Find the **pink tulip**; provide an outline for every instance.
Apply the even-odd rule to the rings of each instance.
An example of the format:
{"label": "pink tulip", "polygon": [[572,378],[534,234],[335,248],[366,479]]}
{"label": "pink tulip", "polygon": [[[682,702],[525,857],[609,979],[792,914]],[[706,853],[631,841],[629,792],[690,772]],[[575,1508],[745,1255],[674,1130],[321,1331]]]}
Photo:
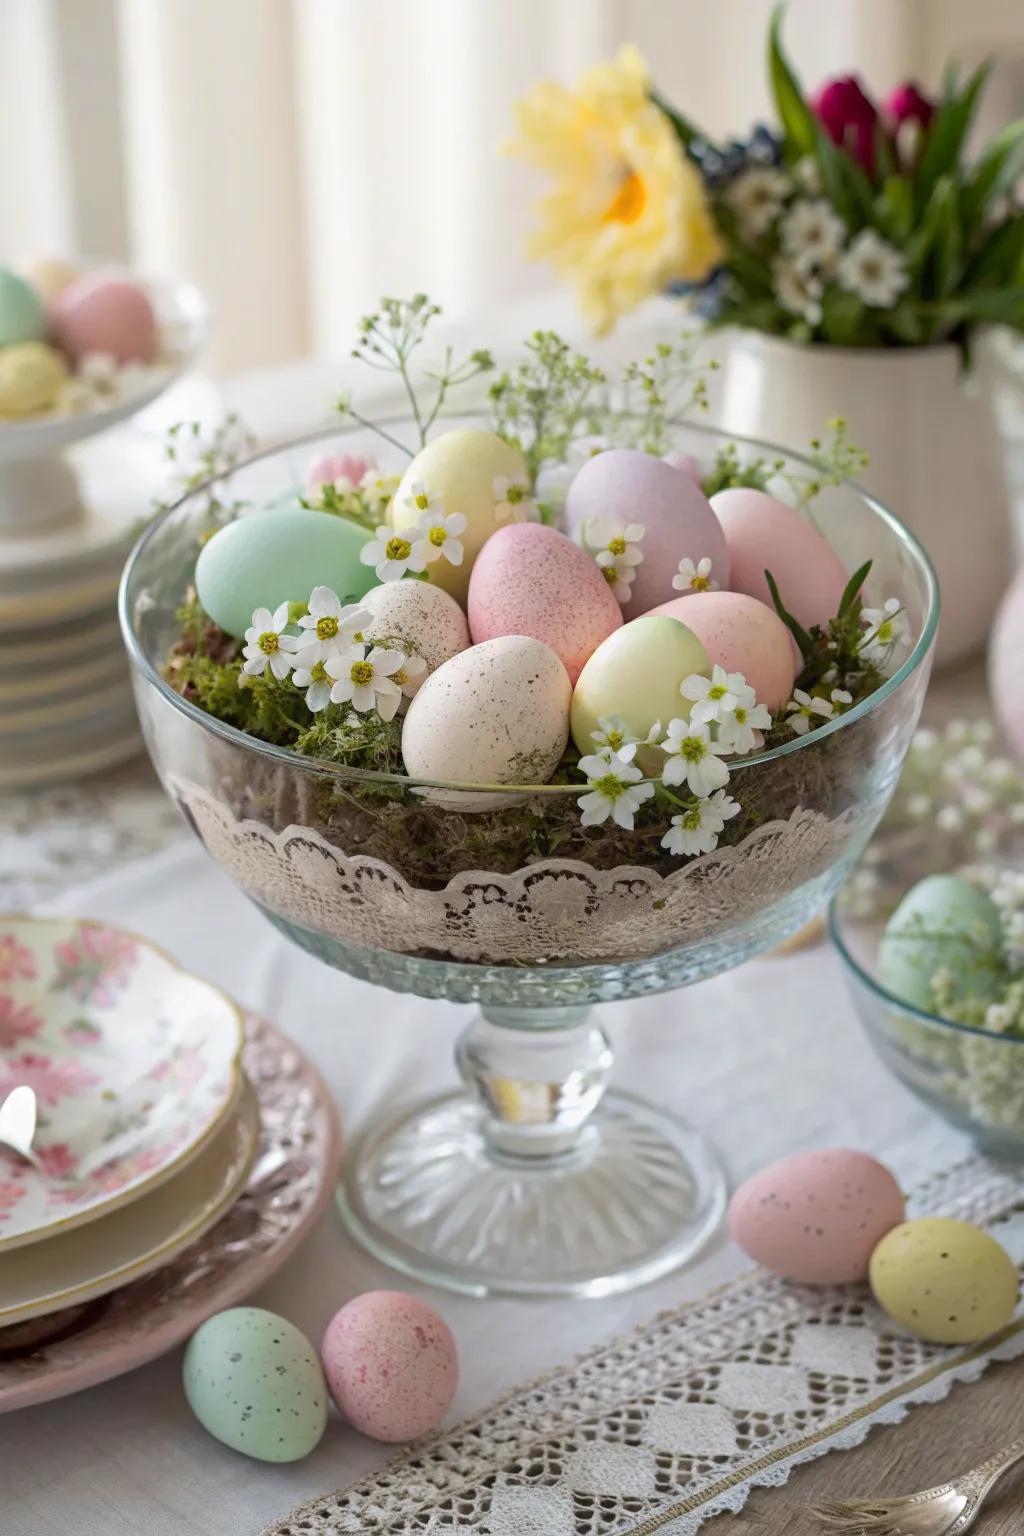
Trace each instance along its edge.
{"label": "pink tulip", "polygon": [[341,453],[319,455],[311,460],[307,468],[306,477],[307,491],[312,495],[325,483],[335,484],[339,482],[353,488],[357,487],[366,474],[377,467],[372,459]]}
{"label": "pink tulip", "polygon": [[905,81],[891,90],[883,105],[883,117],[893,134],[904,122],[916,122],[922,130],[927,130],[935,114],[934,104],[924,95],[913,81]]}
{"label": "pink tulip", "polygon": [[810,104],[830,138],[844,149],[868,174],[873,175],[875,167],[875,140],[879,113],[855,76],[846,76],[826,81],[811,98]]}

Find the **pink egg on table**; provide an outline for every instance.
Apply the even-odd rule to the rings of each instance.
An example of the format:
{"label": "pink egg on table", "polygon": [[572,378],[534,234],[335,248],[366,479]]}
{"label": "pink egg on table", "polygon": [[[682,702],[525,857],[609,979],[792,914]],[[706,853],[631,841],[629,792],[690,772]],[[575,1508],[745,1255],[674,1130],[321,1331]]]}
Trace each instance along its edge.
{"label": "pink egg on table", "polygon": [[849,575],[836,553],[802,513],[762,491],[748,488],[733,488],[717,493],[710,501],[722,527],[729,551],[731,570],[729,583],[720,583],[775,607],[764,573],[767,569],[775,579],[784,607],[806,628],[817,625],[825,626],[836,613]]}
{"label": "pink egg on table", "polygon": [[413,1440],[439,1426],[455,1395],[459,1374],[456,1344],[449,1327],[431,1306],[408,1293],[381,1290],[360,1294],[340,1309],[328,1324],[320,1351],[328,1387],[340,1411],[357,1430],[372,1438],[391,1443]]}
{"label": "pink egg on table", "polygon": [[470,631],[474,644],[510,635],[528,636],[541,641],[558,655],[574,685],[584,665],[603,640],[622,625],[622,610],[597,562],[564,534],[538,523],[518,523],[502,527],[487,540],[476,559],[470,579],[467,608]]}
{"label": "pink egg on table", "polygon": [[54,334],[58,345],[77,362],[88,353],[104,353],[114,356],[120,364],[152,362],[158,351],[156,319],[149,297],[135,281],[107,273],[97,272],[78,278],[67,286],[54,302],[51,312]]}
{"label": "pink egg on table", "polygon": [[758,701],[772,711],[779,709],[791,698],[796,674],[794,647],[790,633],[775,612],[757,600],[738,592],[690,592],[651,611],[676,618],[690,629],[702,643],[710,660],[728,671],[741,673],[755,692]]}
{"label": "pink egg on table", "polygon": [[1024,760],[1024,572],[1020,572],[1000,603],[992,631],[988,659],[990,694],[999,723],[1011,747]]}
{"label": "pink egg on table", "polygon": [[786,1279],[813,1285],[837,1285],[862,1280],[867,1276],[871,1252],[882,1237],[905,1219],[903,1195],[890,1171],[867,1153],[845,1149],[821,1149],[796,1153],[775,1162],[744,1182],[735,1192],[728,1208],[728,1224],[733,1238],[750,1258]]}
{"label": "pink egg on table", "polygon": [[623,604],[623,617],[629,621],[677,595],[671,581],[685,557],[696,566],[703,557],[711,560],[711,578],[721,587],[730,587],[729,553],[723,532],[708,500],[695,479],[659,458],[634,449],[611,449],[590,459],[574,478],[566,499],[565,512],[568,531],[591,551],[602,549],[612,534],[620,536],[632,526],[644,530],[633,546],[643,557],[632,569],[629,598]]}

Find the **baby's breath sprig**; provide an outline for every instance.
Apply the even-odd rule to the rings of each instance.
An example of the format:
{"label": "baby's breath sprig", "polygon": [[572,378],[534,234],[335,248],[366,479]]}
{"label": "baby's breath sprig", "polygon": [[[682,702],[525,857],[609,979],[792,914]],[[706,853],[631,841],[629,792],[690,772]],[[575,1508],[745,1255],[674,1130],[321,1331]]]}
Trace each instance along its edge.
{"label": "baby's breath sprig", "polygon": [[521,449],[534,479],[544,463],[565,461],[570,441],[579,434],[603,431],[607,414],[606,375],[585,356],[576,352],[555,332],[537,330],[524,342],[528,357],[495,379],[489,390],[495,432]]}
{"label": "baby's breath sprig", "polygon": [[175,423],[167,429],[163,457],[180,472],[172,495],[154,501],[153,516],[166,511],[182,496],[206,488],[206,518],[209,526],[207,537],[223,524],[233,519],[246,504],[243,500],[225,501],[221,499],[224,487],[219,483],[220,479],[253,454],[257,444],[257,438],[237,414],[231,413],[207,436],[200,421],[192,420]]}
{"label": "baby's breath sprig", "polygon": [[[632,421],[631,444],[653,454],[663,455],[668,448],[667,425],[670,418],[708,410],[707,373],[718,369],[717,360],[711,359],[698,363],[697,356],[700,338],[695,331],[685,329],[675,343],[660,342],[652,354],[640,361],[629,363],[622,376],[622,414]],[[642,423],[638,434],[636,428],[637,418]]]}
{"label": "baby's breath sprig", "polygon": [[[423,369],[419,380],[414,379],[410,364],[414,353],[423,344],[432,321],[442,314],[441,308],[421,292],[408,299],[382,297],[379,309],[360,320],[352,356],[371,368],[398,375],[407,394],[419,439],[418,448],[424,447],[430,430],[447,400],[449,391],[494,368],[493,356],[486,349],[476,349],[459,362],[455,361],[452,346],[445,349],[443,364],[437,370]],[[359,424],[375,432],[409,457],[415,452],[382,426],[361,414],[348,397],[341,397],[335,408]],[[423,381],[433,388],[426,399],[421,398]]]}

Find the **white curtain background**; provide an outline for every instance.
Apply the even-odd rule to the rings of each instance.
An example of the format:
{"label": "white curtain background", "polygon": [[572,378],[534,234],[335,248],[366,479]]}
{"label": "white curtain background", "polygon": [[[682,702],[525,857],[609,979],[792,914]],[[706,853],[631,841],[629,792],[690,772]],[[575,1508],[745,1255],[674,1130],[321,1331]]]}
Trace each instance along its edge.
{"label": "white curtain background", "polygon": [[[642,47],[664,91],[712,132],[741,132],[767,111],[763,44],[771,0],[387,0],[0,0],[0,260],[75,251],[190,277],[204,287],[217,319],[210,364],[228,373],[316,353],[338,356],[348,349],[354,320],[383,293],[426,289],[456,318],[551,282],[548,272],[523,261],[522,241],[536,184],[528,170],[498,155],[517,97],[542,75],[568,80],[630,39]],[[1013,0],[792,0],[785,28],[790,50],[806,81],[855,68],[879,91],[906,74],[934,84],[950,52],[970,64],[988,52],[1000,59],[992,116],[1019,114],[1024,73],[1024,6]]]}

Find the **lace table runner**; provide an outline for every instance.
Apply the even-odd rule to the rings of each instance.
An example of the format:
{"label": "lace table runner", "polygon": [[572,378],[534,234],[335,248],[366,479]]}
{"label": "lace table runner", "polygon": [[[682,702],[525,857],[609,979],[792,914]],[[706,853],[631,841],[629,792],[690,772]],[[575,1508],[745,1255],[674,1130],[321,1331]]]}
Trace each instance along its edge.
{"label": "lace table runner", "polygon": [[[958,1348],[926,1344],[901,1332],[878,1311],[865,1288],[815,1289],[796,1287],[757,1270],[703,1300],[657,1317],[639,1330],[508,1396],[448,1432],[416,1445],[357,1485],[305,1504],[262,1536],[540,1536],[689,1536],[714,1514],[741,1509],[752,1487],[783,1485],[796,1464],[860,1442],[873,1424],[899,1422],[911,1405],[944,1397],[954,1382],[975,1380],[991,1362],[1024,1353],[1024,1314],[983,1345]],[[989,1226],[1020,1264],[1024,1259],[1024,1178],[1014,1170],[972,1156],[914,1190],[910,1213],[955,1215]]]}

